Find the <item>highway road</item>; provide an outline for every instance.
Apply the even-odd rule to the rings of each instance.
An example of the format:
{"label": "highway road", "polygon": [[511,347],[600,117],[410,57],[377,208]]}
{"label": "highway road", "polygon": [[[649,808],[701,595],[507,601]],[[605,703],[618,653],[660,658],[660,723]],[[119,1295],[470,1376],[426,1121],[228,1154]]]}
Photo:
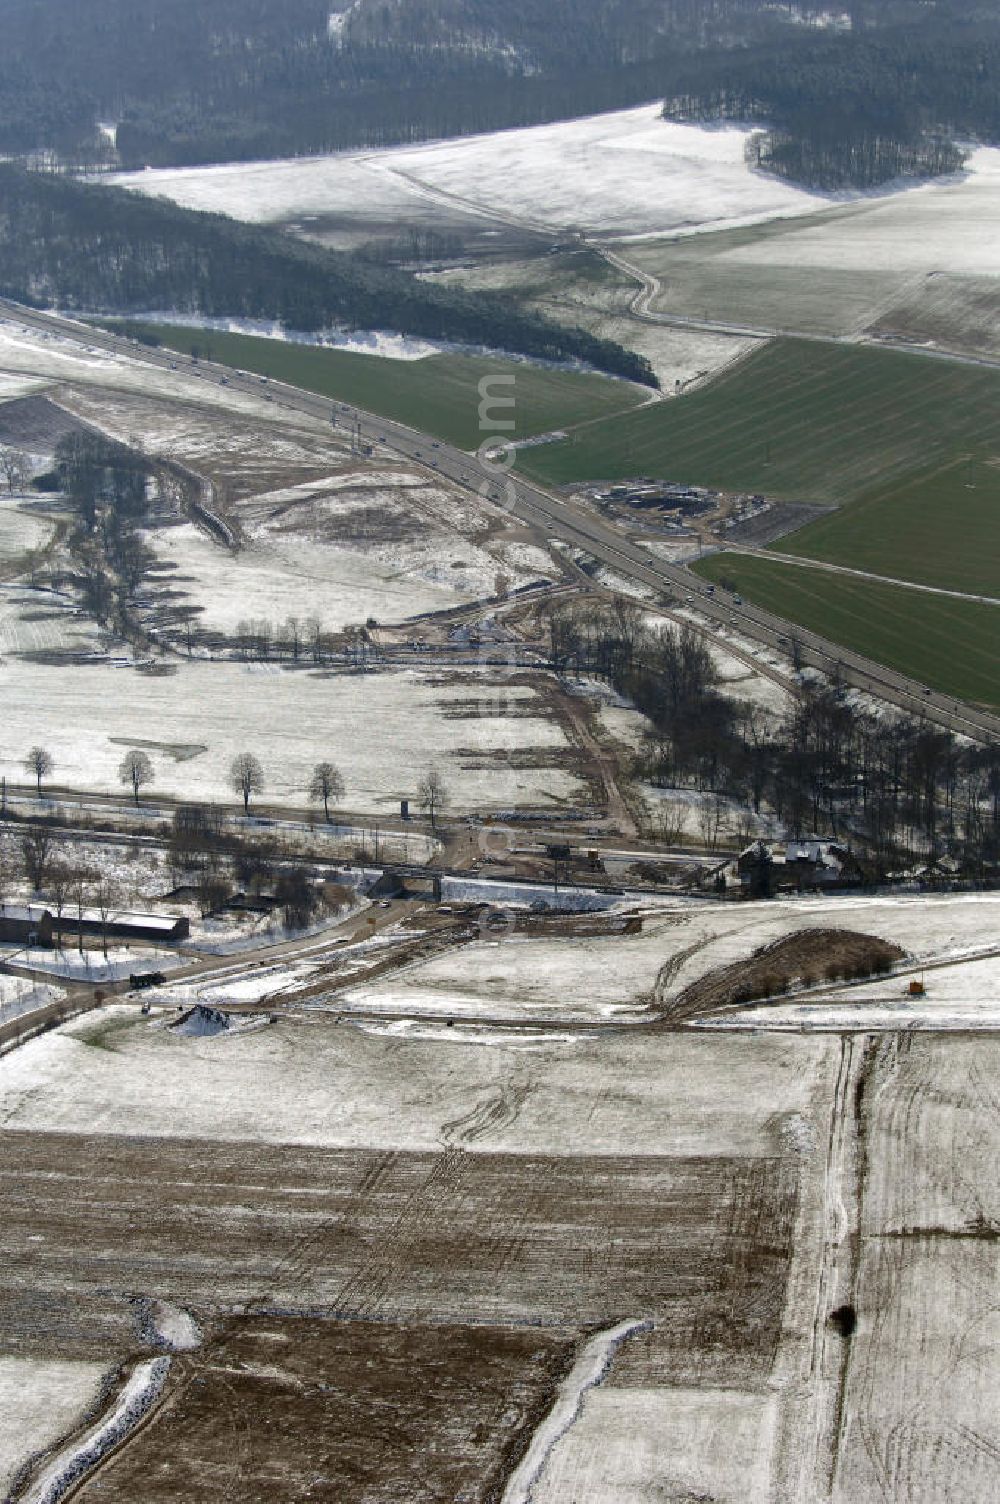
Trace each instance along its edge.
{"label": "highway road", "polygon": [[[516,476],[501,474],[469,454],[396,422],[277,381],[265,382],[256,375],[144,345],[94,327],[0,299],[0,316],[44,332],[55,333],[164,369],[180,369],[204,382],[269,397],[278,408],[334,422],[338,432],[357,426],[362,441],[385,446],[431,471],[508,508],[518,519],[590,555],[623,578],[666,595],[695,610],[724,646],[728,630],[767,648],[787,652],[791,637],[796,641],[802,662],[914,715],[980,742],[1000,741],[1000,716],[965,704],[753,605],[713,590],[684,567],[663,562],[576,503]],[[486,431],[483,440],[502,443],[502,436]]]}

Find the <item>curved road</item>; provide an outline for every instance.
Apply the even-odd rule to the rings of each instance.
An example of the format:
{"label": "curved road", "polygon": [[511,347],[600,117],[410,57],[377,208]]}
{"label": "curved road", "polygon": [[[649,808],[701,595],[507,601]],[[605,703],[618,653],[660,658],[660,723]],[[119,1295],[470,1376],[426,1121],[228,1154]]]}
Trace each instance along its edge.
{"label": "curved road", "polygon": [[675,328],[765,341],[783,339],[838,345],[862,344],[874,349],[887,349],[947,362],[995,369],[1000,368],[1000,359],[952,351],[901,339],[883,338],[866,338],[855,332],[836,334],[741,324],[719,320],[699,319],[693,316],[654,310],[653,305],[662,293],[662,283],[656,276],[644,270],[601,242],[589,240],[585,244],[613,267],[640,284],[629,308],[629,316],[639,322]]}
{"label": "curved road", "polygon": [[719,635],[720,645],[727,646],[725,631],[729,629],[767,648],[787,651],[790,638],[796,639],[803,663],[918,716],[978,741],[1000,741],[1000,716],[967,705],[757,607],[724,598],[683,567],[661,561],[577,505],[515,475],[491,478],[472,456],[404,425],[296,388],[213,363],[146,346],[97,328],[0,299],[0,317],[126,356],[161,369],[177,368],[212,385],[223,384],[260,397],[265,386],[276,406],[314,418],[358,423],[362,440],[383,445],[455,483],[508,507],[517,518],[591,555],[623,578],[689,603]]}

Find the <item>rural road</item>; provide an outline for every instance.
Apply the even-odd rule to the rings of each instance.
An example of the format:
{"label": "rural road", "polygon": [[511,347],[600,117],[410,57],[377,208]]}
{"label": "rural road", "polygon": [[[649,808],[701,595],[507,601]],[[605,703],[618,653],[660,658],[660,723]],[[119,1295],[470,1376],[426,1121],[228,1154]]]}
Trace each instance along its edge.
{"label": "rural road", "polygon": [[[521,520],[586,553],[627,580],[682,601],[698,612],[727,648],[726,631],[734,631],[766,648],[787,652],[790,636],[795,638],[803,663],[923,718],[975,740],[990,742],[1000,739],[1000,717],[933,690],[904,675],[750,604],[721,597],[685,568],[658,559],[564,497],[557,496],[514,474],[502,477],[481,467],[476,457],[399,423],[274,380],[266,384],[276,406],[311,417],[357,424],[363,441],[381,444],[449,480],[506,507]],[[55,333],[161,369],[183,366],[186,373],[215,386],[224,380],[232,389],[261,395],[262,378],[236,369],[142,345],[89,325],[0,299],[0,316],[47,333]]]}
{"label": "rural road", "polygon": [[832,334],[699,318],[689,315],[652,310],[662,291],[662,281],[599,241],[586,240],[585,244],[609,264],[639,284],[628,314],[637,321],[655,325],[722,335],[764,340],[785,339],[836,345],[868,345],[874,348],[894,350],[951,363],[996,369],[1000,367],[1000,359],[967,354],[905,340],[870,336],[861,330],[840,334]]}

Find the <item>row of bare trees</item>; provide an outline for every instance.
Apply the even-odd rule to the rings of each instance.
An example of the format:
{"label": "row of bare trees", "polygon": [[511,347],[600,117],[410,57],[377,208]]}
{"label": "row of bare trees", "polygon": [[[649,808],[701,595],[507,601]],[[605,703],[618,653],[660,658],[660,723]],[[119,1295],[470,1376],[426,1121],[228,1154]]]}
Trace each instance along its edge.
{"label": "row of bare trees", "polygon": [[[243,800],[244,812],[248,814],[252,798],[261,794],[265,788],[264,770],[260,759],[252,752],[242,751],[232,759],[229,771],[230,788]],[[308,787],[309,800],[323,806],[325,821],[331,823],[331,807],[341,802],[345,793],[345,783],[337,766],[331,760],[323,760],[314,765]],[[432,766],[422,777],[417,788],[417,803],[430,819],[436,829],[437,817],[450,803],[449,792],[440,771]],[[148,754],[139,748],[132,748],[119,765],[119,781],[130,788],[137,808],[141,789],[152,782],[154,775],[153,766]],[[24,759],[23,766],[35,778],[38,797],[42,797],[42,782],[56,767],[50,751],[42,746],[33,746]]]}
{"label": "row of bare trees", "polygon": [[156,467],[136,445],[126,445],[94,431],[87,430],[68,433],[56,446],[56,474],[76,520],[67,540],[72,561],[65,582],[76,591],[95,620],[126,637],[134,636],[139,592],[156,560],[140,529],[148,513]]}
{"label": "row of bare trees", "polygon": [[281,661],[293,664],[311,664],[317,666],[345,658],[358,666],[365,666],[379,651],[375,636],[377,624],[373,619],[366,623],[350,626],[337,633],[327,630],[318,616],[300,617],[290,616],[280,623],[264,617],[241,619],[237,624],[234,640],[236,655],[244,661]]}
{"label": "row of bare trees", "polygon": [[[265,783],[262,764],[255,754],[245,751],[236,755],[230,764],[229,779],[232,790],[242,798],[245,813],[249,813],[250,798],[263,792]],[[330,822],[330,808],[343,798],[345,791],[343,778],[336,766],[328,759],[315,764],[308,788],[310,799],[323,805],[325,819]],[[154,775],[153,765],[147,753],[140,748],[132,748],[123,759],[118,770],[120,783],[130,788],[137,808],[141,789],[152,782]],[[55,769],[55,762],[50,752],[44,746],[34,746],[24,758],[23,765],[28,773],[35,778],[38,797],[42,798],[42,781]]]}
{"label": "row of bare trees", "polygon": [[[691,628],[650,628],[634,602],[622,598],[609,605],[554,610],[549,623],[549,651],[553,668],[603,677],[645,714],[651,726],[634,768],[642,780],[664,787],[684,787],[734,799],[756,813],[774,813],[793,835],[829,835],[848,840],[868,854],[873,874],[880,877],[913,861],[951,856],[964,875],[976,879],[1000,875],[1000,746],[969,745],[925,719],[876,712],[849,694],[842,683],[803,682],[785,714],[722,692],[718,672],[704,640]],[[704,806],[706,824],[718,821],[721,807],[710,799]]]}

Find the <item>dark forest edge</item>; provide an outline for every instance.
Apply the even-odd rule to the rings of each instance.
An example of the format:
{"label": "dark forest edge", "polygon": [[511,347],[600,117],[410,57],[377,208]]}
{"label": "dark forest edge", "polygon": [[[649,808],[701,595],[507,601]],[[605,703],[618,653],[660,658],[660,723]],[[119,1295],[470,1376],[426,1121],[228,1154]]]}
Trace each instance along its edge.
{"label": "dark forest edge", "polygon": [[956,140],[1000,140],[1000,18],[988,8],[947,1],[928,7],[918,22],[837,34],[800,32],[786,37],[779,51],[765,46],[704,55],[688,61],[682,87],[668,90],[663,114],[670,119],[700,123],[726,121],[763,127],[750,146],[754,165],[804,185],[827,191],[876,188],[901,177],[924,178],[956,172],[966,159]]}
{"label": "dark forest edge", "polygon": [[193,211],[126,191],[33,172],[8,163],[0,165],[0,294],[26,303],[94,314],[142,313],[166,307],[184,315],[276,320],[290,330],[308,332],[331,328],[378,329],[524,355],[541,360],[582,362],[604,372],[649,386],[659,384],[647,360],[613,342],[547,321],[509,297],[430,285],[405,273],[302,242],[280,231],[247,226],[221,215]]}
{"label": "dark forest edge", "polygon": [[29,157],[44,149],[65,166],[189,165],[388,145],[549,122],[666,98],[671,118],[764,123],[775,134],[761,145],[762,167],[822,188],[873,187],[897,177],[951,172],[961,159],[956,139],[1000,140],[1000,17],[986,0],[845,0],[837,11],[813,0],[511,0],[413,0],[403,7],[356,0],[332,26],[329,0],[184,0],[132,0],[48,1],[42,6],[0,0],[5,45],[0,60],[0,151]]}

